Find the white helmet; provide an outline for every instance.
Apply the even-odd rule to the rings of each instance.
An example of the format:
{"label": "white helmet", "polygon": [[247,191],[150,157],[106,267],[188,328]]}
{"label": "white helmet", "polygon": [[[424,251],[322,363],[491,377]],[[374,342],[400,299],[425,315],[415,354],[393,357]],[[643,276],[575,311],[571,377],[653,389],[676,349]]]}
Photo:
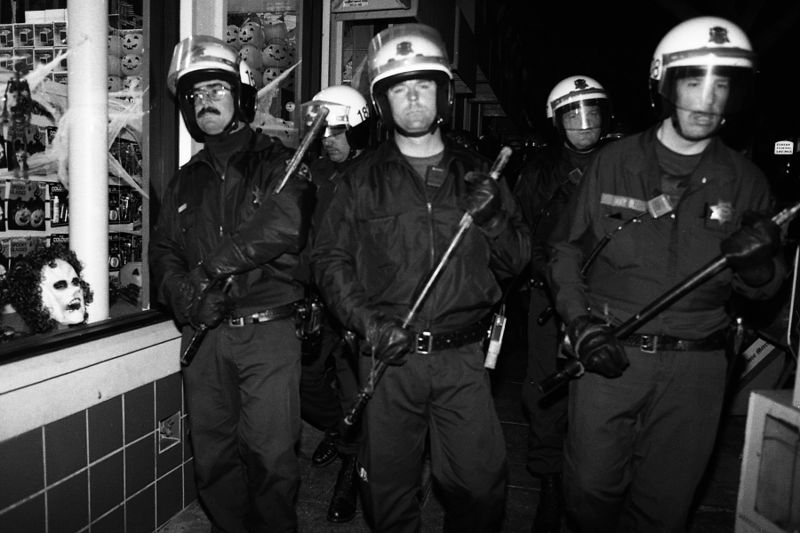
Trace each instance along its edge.
{"label": "white helmet", "polygon": [[[566,130],[599,130],[597,141],[605,134],[609,127],[611,118],[611,105],[607,92],[601,84],[591,77],[580,75],[575,75],[563,79],[554,86],[547,99],[546,112],[547,117],[552,119],[554,125],[562,140],[574,149],[578,149],[566,134]],[[596,142],[591,148],[583,148],[578,151],[590,150],[596,146]]]}
{"label": "white helmet", "polygon": [[449,121],[453,100],[453,76],[444,44],[438,32],[430,26],[415,23],[393,25],[372,38],[368,47],[367,62],[371,97],[378,114],[387,126],[392,126],[392,118],[386,95],[387,90],[394,84],[411,79],[433,79],[437,84],[437,110],[438,118],[434,123],[434,127],[441,122]]}
{"label": "white helmet", "polygon": [[307,128],[312,124],[321,107],[327,108],[329,112],[326,118],[326,127],[323,137],[328,137],[345,131],[350,147],[360,149],[366,147],[369,136],[369,125],[368,120],[370,116],[369,106],[365,98],[355,89],[348,85],[334,85],[321,90],[312,99],[302,105],[302,114]]}
{"label": "white helmet", "polygon": [[194,35],[186,38],[175,45],[167,79],[168,88],[176,98],[186,126],[193,138],[200,142],[204,140],[205,134],[197,125],[192,94],[195,83],[213,79],[225,80],[231,85],[236,109],[235,118],[250,123],[254,120],[256,95],[255,80],[252,72],[245,62],[240,60],[236,50],[225,42],[212,36],[204,35]]}
{"label": "white helmet", "polygon": [[[728,20],[718,17],[704,16],[690,19],[677,25],[664,36],[656,48],[650,65],[650,76],[651,96],[655,102],[658,94],[669,106],[676,106],[676,81],[687,77],[707,79],[712,75],[728,77],[730,90],[723,114],[731,113],[738,110],[752,85],[755,68],[755,55],[748,37],[740,27]],[[710,83],[704,83],[702,87],[711,87]]]}

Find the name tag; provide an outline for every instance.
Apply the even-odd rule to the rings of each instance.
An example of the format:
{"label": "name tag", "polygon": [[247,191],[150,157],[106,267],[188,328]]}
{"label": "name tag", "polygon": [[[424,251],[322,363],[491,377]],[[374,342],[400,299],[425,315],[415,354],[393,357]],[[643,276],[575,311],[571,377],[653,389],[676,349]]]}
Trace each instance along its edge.
{"label": "name tag", "polygon": [[664,215],[673,211],[674,207],[667,195],[662,194],[647,201],[639,199],[604,193],[601,196],[601,204],[610,206],[630,209],[639,212],[648,212],[654,219]]}
{"label": "name tag", "polygon": [[625,208],[641,212],[647,210],[647,202],[639,199],[615,195],[607,193],[602,193],[601,198],[601,204],[616,207]]}

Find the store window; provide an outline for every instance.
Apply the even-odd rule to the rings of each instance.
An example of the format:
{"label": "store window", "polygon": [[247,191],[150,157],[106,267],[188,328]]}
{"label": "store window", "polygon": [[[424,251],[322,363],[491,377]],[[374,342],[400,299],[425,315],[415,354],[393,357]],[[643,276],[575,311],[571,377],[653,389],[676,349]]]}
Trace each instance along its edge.
{"label": "store window", "polygon": [[246,62],[254,74],[258,95],[258,102],[255,120],[251,125],[257,131],[279,138],[287,146],[296,147],[298,143],[298,130],[297,126],[300,65],[298,50],[298,13],[296,0],[265,0],[256,2],[249,0],[229,0],[225,40],[237,49],[240,57]]}
{"label": "store window", "polygon": [[[68,143],[65,122],[71,114],[68,99],[68,60],[74,51],[67,42],[69,21],[66,0],[42,2],[17,0],[4,3],[0,15],[0,204],[0,277],[3,281],[0,348],[0,356],[18,340],[74,328],[76,321],[64,318],[61,310],[79,306],[73,271],[52,273],[62,285],[43,282],[37,291],[31,273],[54,260],[67,262],[75,271],[69,254],[43,253],[42,249],[70,251],[69,221],[77,204],[69,201],[71,176],[68,167]],[[112,319],[139,314],[149,308],[149,297],[143,287],[147,274],[143,258],[149,197],[146,126],[148,45],[145,41],[145,5],[149,0],[109,0],[107,62],[108,74],[108,238],[109,314]],[[45,320],[40,320],[32,310],[44,312]],[[84,297],[95,290],[90,287],[82,293]],[[85,310],[91,313],[91,302]]]}

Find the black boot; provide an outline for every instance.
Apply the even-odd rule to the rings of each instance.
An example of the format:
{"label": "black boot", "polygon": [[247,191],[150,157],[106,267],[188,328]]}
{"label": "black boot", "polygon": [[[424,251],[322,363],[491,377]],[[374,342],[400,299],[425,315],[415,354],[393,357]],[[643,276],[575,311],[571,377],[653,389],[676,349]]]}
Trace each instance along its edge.
{"label": "black boot", "polygon": [[327,515],[327,521],[338,523],[347,522],[353,519],[355,515],[357,505],[358,483],[357,461],[355,455],[342,455],[342,465],[338,475],[336,484]]}
{"label": "black boot", "polygon": [[311,462],[313,467],[323,467],[333,462],[338,456],[337,444],[338,434],[337,432],[326,432],[326,433],[323,439],[316,448],[312,455]]}
{"label": "black boot", "polygon": [[561,522],[564,506],[562,483],[561,474],[545,474],[540,477],[541,483],[540,498],[533,524],[532,533],[558,533],[561,529]]}

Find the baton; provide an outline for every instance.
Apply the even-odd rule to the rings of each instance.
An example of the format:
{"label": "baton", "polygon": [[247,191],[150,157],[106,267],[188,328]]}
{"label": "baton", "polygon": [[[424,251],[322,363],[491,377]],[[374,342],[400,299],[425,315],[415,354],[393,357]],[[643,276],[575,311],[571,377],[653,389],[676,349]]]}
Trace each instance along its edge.
{"label": "baton", "polygon": [[329,111],[327,107],[321,106],[311,126],[303,138],[300,145],[287,165],[285,174],[281,181],[275,190],[275,194],[279,194],[287,182],[290,177],[296,170],[309,148],[325,122]]}
{"label": "baton", "polygon": [[[727,265],[727,257],[721,255],[712,260],[646,306],[615,329],[614,334],[618,339],[628,336],[676,301],[724,269]],[[537,385],[542,394],[547,394],[574,377],[579,377],[584,371],[584,367],[577,357],[570,357],[566,362],[563,369],[547,377]],[[800,211],[800,203],[781,211],[771,218],[772,222],[779,226],[791,221]]]}
{"label": "baton", "polygon": [[[207,325],[201,323],[195,330],[189,342],[183,352],[180,358],[180,363],[182,367],[188,366],[192,361],[195,356],[209,329]],[[230,285],[233,281],[233,276],[231,275],[226,280],[222,291],[227,291]],[[202,297],[212,289],[219,281],[219,278],[218,280],[210,284],[204,289]]]}
{"label": "baton", "polygon": [[[402,327],[406,328],[410,324],[430,292],[435,282],[443,270],[455,249],[472,223],[472,216],[466,211],[459,223],[457,231],[435,268],[426,275],[426,281],[414,303],[403,320]],[[388,366],[385,362],[379,359],[370,373],[367,385],[360,390],[352,407],[343,419],[346,426],[353,426],[358,420],[362,411],[373,394],[376,386]],[[501,149],[490,170],[490,177],[496,181],[514,151],[506,146]]]}

